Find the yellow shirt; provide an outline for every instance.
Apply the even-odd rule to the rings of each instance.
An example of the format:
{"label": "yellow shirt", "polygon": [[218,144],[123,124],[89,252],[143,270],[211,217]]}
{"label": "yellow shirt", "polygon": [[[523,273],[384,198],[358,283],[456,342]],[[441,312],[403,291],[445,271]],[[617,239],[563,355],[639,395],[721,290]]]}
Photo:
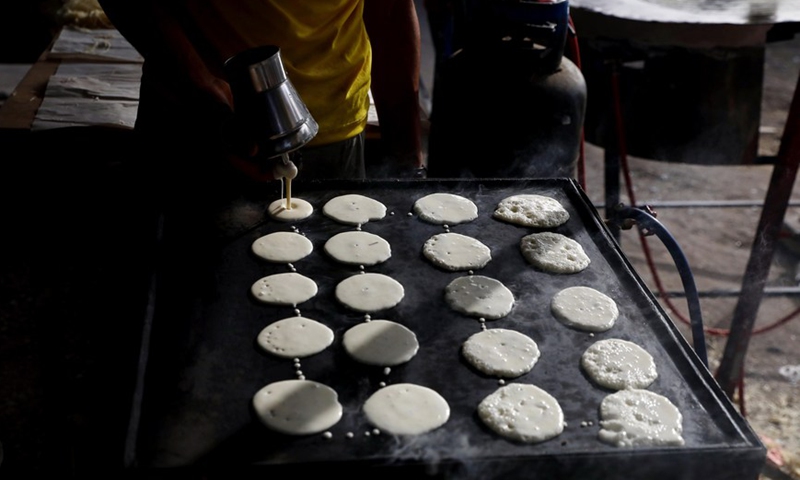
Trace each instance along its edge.
{"label": "yellow shirt", "polygon": [[197,27],[200,35],[207,43],[218,69],[227,58],[248,48],[266,45],[277,45],[281,50],[281,55],[288,77],[320,127],[319,132],[309,145],[327,144],[349,138],[363,131],[366,125],[369,106],[368,92],[370,87],[371,50],[363,20],[363,0],[210,0],[201,2],[188,0],[185,4],[189,18]]}

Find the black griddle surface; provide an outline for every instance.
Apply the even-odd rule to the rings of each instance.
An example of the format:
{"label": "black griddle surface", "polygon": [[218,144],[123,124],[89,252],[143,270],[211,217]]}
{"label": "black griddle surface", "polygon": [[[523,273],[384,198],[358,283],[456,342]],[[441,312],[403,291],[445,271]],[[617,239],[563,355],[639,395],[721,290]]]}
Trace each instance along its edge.
{"label": "black griddle surface", "polygon": [[[762,444],[735,410],[632,268],[577,183],[570,179],[494,180],[424,180],[372,182],[309,182],[295,181],[295,195],[310,202],[316,210],[310,218],[290,224],[267,219],[263,213],[278,192],[265,192],[265,198],[241,202],[233,210],[244,218],[257,218],[253,228],[230,229],[222,242],[203,242],[192,229],[166,230],[153,308],[154,313],[142,370],[141,397],[134,411],[127,464],[142,471],[200,469],[205,476],[243,470],[257,474],[315,472],[392,476],[413,474],[443,478],[720,478],[757,478],[766,453]],[[424,241],[445,229],[409,214],[416,199],[437,191],[461,194],[478,204],[479,219],[450,227],[450,231],[475,237],[491,248],[493,259],[485,268],[473,272],[500,280],[514,293],[517,302],[508,317],[486,323],[488,327],[513,329],[532,337],[542,353],[532,372],[507,382],[531,383],[545,389],[560,402],[568,425],[560,436],[536,445],[516,443],[490,432],[475,415],[478,402],[501,386],[497,379],[478,373],[460,358],[460,343],[481,329],[478,321],[451,310],[444,301],[444,287],[452,280],[469,272],[449,272],[435,267],[420,255]],[[251,243],[261,236],[276,231],[292,231],[293,226],[314,243],[314,253],[294,264],[296,271],[318,282],[318,296],[298,306],[303,315],[328,325],[336,333],[333,345],[321,353],[301,360],[304,377],[334,387],[344,408],[343,419],[329,430],[333,438],[317,435],[294,437],[271,432],[255,418],[249,403],[257,390],[271,382],[297,378],[292,360],[268,356],[256,345],[256,336],[267,324],[295,315],[294,308],[265,305],[250,298],[250,285],[266,275],[291,271],[287,265],[269,263],[251,254]],[[340,343],[346,329],[364,321],[364,315],[339,305],[333,293],[337,282],[360,272],[359,267],[339,264],[324,254],[323,243],[337,233],[355,229],[324,217],[322,207],[327,200],[344,193],[361,193],[387,205],[387,217],[362,225],[362,230],[384,237],[392,246],[392,258],[365,271],[387,274],[403,284],[406,296],[396,308],[370,315],[404,324],[417,334],[421,349],[411,361],[386,373],[383,368],[360,365],[348,357]],[[638,343],[654,357],[660,375],[648,389],[667,397],[682,411],[685,447],[619,449],[598,441],[598,407],[609,391],[592,384],[579,367],[580,356],[595,340],[617,337]],[[497,203],[507,196],[524,193],[543,194],[559,200],[571,214],[568,223],[552,230],[579,241],[593,262],[581,273],[560,275],[543,272],[527,264],[519,251],[520,238],[537,230],[504,223],[490,217]],[[381,384],[417,383],[440,392],[452,408],[449,422],[431,433],[413,437],[372,434],[360,406]],[[594,335],[563,326],[550,313],[550,299],[560,289],[580,285],[594,287],[615,299],[621,314],[612,330]]]}

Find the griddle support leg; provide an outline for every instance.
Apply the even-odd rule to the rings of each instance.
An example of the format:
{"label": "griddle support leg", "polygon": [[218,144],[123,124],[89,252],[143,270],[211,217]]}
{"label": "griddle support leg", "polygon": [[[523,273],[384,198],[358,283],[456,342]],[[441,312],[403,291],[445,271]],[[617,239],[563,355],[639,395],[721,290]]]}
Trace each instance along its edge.
{"label": "griddle support leg", "polygon": [[[606,218],[613,218],[616,214],[615,210],[620,203],[620,157],[616,148],[605,148],[604,153],[604,166],[605,202]],[[619,244],[620,238],[620,227],[611,221],[608,227],[614,238]]]}
{"label": "griddle support leg", "polygon": [[736,306],[730,328],[730,332],[716,376],[722,390],[731,398],[741,375],[750,338],[752,333],[777,242],[800,164],[800,78],[798,78],[782,138],[777,160],[773,171],[745,273],[742,289]]}
{"label": "griddle support leg", "polygon": [[[606,218],[614,218],[617,214],[616,208],[620,203],[622,152],[625,150],[623,126],[618,108],[614,103],[620,101],[620,93],[618,89],[618,84],[613,83],[618,71],[618,60],[614,59],[607,63],[610,83],[612,101],[610,105],[611,116],[610,125],[606,132],[604,155],[604,182]],[[609,229],[615,240],[619,243],[621,235],[620,226],[610,221]]]}

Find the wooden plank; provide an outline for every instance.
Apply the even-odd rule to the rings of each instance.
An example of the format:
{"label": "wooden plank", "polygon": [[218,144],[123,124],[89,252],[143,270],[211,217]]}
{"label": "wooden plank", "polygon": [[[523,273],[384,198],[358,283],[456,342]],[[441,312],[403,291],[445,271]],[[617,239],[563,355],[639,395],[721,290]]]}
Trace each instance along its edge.
{"label": "wooden plank", "polygon": [[8,133],[7,131],[19,132],[30,131],[35,116],[42,102],[49,79],[56,71],[60,63],[59,59],[49,59],[48,55],[58,35],[55,35],[53,40],[34,63],[9,97],[0,108],[0,132]]}

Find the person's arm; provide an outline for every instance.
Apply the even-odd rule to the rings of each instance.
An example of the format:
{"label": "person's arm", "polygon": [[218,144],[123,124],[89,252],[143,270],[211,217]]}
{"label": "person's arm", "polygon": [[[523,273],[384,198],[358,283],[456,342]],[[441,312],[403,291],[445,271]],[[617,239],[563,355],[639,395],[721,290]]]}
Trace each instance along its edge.
{"label": "person's arm", "polygon": [[413,0],[365,0],[364,19],[372,47],[373,57],[371,89],[378,115],[382,143],[387,157],[398,162],[396,167],[410,171],[422,166],[421,135],[419,103],[420,39],[419,25]]}
{"label": "person's arm", "polygon": [[213,74],[188,36],[179,16],[168,7],[169,3],[149,0],[134,2],[127,0],[98,0],[102,8],[116,28],[137,50],[145,58],[148,68],[158,70],[158,81],[163,82],[164,92],[179,91],[193,99],[196,105],[205,105],[206,122],[219,124],[220,135],[232,154],[227,158],[234,166],[254,180],[264,181],[273,179],[272,172],[265,172],[258,166],[248,160],[257,154],[257,148],[254,142],[240,134],[241,129],[237,127],[233,113],[233,99],[228,81]]}
{"label": "person's arm", "polygon": [[218,106],[221,111],[232,112],[232,97],[228,83],[212,74],[192,43],[187,36],[179,20],[163,2],[145,0],[136,2],[125,0],[99,0],[100,5],[115,27],[137,50],[145,59],[161,70],[159,78],[176,83],[173,87],[196,90],[196,94]]}

